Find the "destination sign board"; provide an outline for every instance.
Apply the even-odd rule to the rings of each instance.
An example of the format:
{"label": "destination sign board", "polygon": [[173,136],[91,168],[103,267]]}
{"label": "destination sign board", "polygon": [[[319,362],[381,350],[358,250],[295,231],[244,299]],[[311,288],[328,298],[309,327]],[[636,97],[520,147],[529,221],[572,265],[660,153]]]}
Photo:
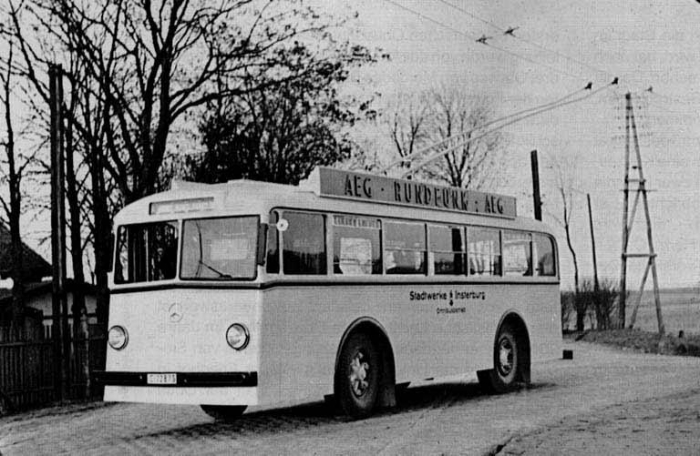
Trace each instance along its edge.
{"label": "destination sign board", "polygon": [[421,182],[320,167],[314,170],[304,185],[308,185],[320,196],[345,198],[364,201],[451,211],[508,218],[515,218],[517,214],[516,201],[514,197],[469,190],[453,187],[440,186]]}

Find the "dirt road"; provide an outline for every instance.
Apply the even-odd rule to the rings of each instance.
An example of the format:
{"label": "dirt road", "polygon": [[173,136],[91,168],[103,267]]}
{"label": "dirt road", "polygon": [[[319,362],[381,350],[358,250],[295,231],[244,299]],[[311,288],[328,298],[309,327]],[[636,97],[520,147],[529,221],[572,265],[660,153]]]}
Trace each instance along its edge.
{"label": "dirt road", "polygon": [[273,410],[253,410],[235,424],[215,423],[196,407],[135,404],[122,404],[84,409],[68,407],[0,419],[0,452],[4,455],[37,454],[301,454],[370,454],[393,455],[417,454],[696,454],[700,453],[700,359],[630,353],[580,342],[566,346],[574,350],[574,361],[555,361],[533,367],[533,388],[502,396],[485,396],[474,382],[455,382],[409,388],[398,407],[365,420],[351,422],[335,416],[320,403]]}

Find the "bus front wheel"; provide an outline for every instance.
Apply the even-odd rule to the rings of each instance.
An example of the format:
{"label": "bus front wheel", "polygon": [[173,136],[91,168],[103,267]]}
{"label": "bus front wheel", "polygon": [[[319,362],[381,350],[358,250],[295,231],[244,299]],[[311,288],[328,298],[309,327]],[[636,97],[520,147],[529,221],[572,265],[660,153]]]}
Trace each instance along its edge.
{"label": "bus front wheel", "polygon": [[494,349],[494,369],[478,372],[478,376],[480,384],[487,392],[499,394],[509,392],[514,390],[523,377],[523,373],[525,369],[524,343],[520,339],[514,328],[511,324],[505,323],[499,330]]}
{"label": "bus front wheel", "polygon": [[376,344],[370,336],[361,332],[355,332],[350,335],[343,346],[340,356],[336,374],[335,393],[342,411],[353,418],[359,418],[369,415],[373,410],[377,402],[381,373],[381,356]]}
{"label": "bus front wheel", "polygon": [[240,417],[243,413],[246,410],[247,406],[234,406],[212,405],[201,405],[202,410],[210,416],[214,418],[218,421],[230,422],[234,421]]}

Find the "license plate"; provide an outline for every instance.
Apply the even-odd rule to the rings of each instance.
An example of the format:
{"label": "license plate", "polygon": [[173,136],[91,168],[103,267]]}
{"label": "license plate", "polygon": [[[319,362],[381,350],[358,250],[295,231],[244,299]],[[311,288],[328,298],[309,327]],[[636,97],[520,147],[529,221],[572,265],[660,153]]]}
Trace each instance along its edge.
{"label": "license plate", "polygon": [[177,384],[177,374],[173,373],[152,373],[147,375],[147,384],[162,385],[173,385]]}

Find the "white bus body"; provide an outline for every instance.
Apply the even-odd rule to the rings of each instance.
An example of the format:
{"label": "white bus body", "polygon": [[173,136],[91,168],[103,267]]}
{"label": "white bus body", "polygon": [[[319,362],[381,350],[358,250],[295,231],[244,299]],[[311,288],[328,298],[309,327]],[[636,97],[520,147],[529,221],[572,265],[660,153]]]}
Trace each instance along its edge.
{"label": "white bus body", "polygon": [[[381,389],[368,410],[345,410],[352,414],[368,413],[377,404],[392,405],[394,385],[476,371],[493,371],[509,344],[499,346],[499,330],[505,323],[517,327],[522,379],[529,380],[529,364],[561,356],[559,279],[556,244],[546,226],[534,220],[383,203],[353,198],[328,198],[309,188],[245,181],[214,185],[186,184],[130,204],[114,218],[117,240],[120,228],[169,222],[178,249],[173,268],[164,278],[151,277],[144,280],[115,280],[116,270],[111,279],[109,326],[121,328],[115,337],[117,349],[108,346],[106,371],[97,378],[105,384],[105,401],[116,401],[233,406],[261,405],[318,398],[338,393],[338,372],[343,344],[354,331],[370,333],[381,357]],[[326,267],[317,274],[284,273],[287,261],[312,262],[302,254],[289,260],[281,250],[261,256],[261,245],[249,246],[251,238],[263,243],[265,236],[284,239],[296,214],[317,214],[323,219],[323,258],[314,258]],[[390,226],[403,230],[402,224],[428,226],[428,239],[422,251],[418,240],[413,246],[420,273],[389,275],[392,241],[387,238]],[[470,231],[487,226],[499,232],[500,254],[500,271],[487,275],[468,272]],[[463,260],[462,273],[436,275],[438,253],[430,252],[434,225],[465,245],[454,255],[456,264]],[[257,231],[244,240],[234,233],[222,241],[207,240],[198,223],[196,232],[189,228],[197,220],[217,220],[245,215],[238,225],[255,223]],[[204,253],[214,258],[250,256],[256,254],[253,273],[232,279],[202,261]],[[551,239],[550,269],[545,276],[536,264],[535,239]],[[352,225],[379,233],[333,241],[335,234]],[[234,324],[240,324],[232,338],[235,344],[247,335],[243,349],[234,349],[227,341],[227,330]],[[379,237],[381,266],[365,261],[378,250],[367,238]],[[294,246],[288,249],[312,249],[307,238],[294,239]],[[126,261],[118,243],[115,256],[117,265]],[[530,255],[529,271],[517,265],[525,256]],[[358,375],[363,383],[370,366],[362,365]],[[194,270],[207,279],[184,278]],[[510,242],[505,233],[513,233],[522,240]],[[445,268],[455,267],[448,252]],[[191,241],[200,247],[183,253]],[[275,257],[283,264],[274,272]],[[182,259],[199,255],[198,262]],[[193,263],[187,273],[183,261]],[[512,247],[523,254],[504,252]],[[338,246],[347,253],[333,252]]]}

